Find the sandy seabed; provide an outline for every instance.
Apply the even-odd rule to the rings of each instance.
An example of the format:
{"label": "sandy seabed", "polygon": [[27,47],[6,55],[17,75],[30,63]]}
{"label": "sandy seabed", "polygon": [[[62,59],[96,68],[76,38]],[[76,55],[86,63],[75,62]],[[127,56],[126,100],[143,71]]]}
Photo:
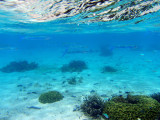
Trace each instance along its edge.
{"label": "sandy seabed", "polygon": [[[29,54],[25,56],[21,55],[12,54],[12,56],[3,55],[1,60],[0,67],[2,67],[7,64],[11,61],[18,60],[23,60],[34,61],[39,64],[39,68],[35,70],[19,73],[4,73],[0,72],[0,97],[1,95],[0,104],[0,120],[88,120],[92,119],[85,116],[80,110],[74,111],[76,105],[78,106],[82,103],[85,96],[95,93],[99,94],[105,100],[110,98],[115,95],[122,95],[126,93],[126,92],[130,92],[134,94],[149,95],[155,92],[160,92],[160,60],[160,56],[159,51],[148,51],[144,52],[136,51],[123,51],[115,51],[113,56],[105,57],[99,56],[99,53],[71,54],[66,55],[62,57],[60,51],[55,53],[53,52],[44,52],[40,54],[36,54],[36,52],[31,55]],[[59,68],[64,64],[68,63],[72,60],[84,60],[89,68],[80,73],[72,72],[74,73],[62,73]],[[48,104],[43,104],[38,101],[40,94],[51,90],[56,90],[62,93],[64,97],[63,100],[54,103]],[[83,77],[82,82],[75,85],[71,85],[64,81],[72,77]],[[106,65],[115,67],[118,71],[114,73],[102,73],[102,67]],[[33,106],[40,108],[38,109],[29,108]],[[20,56],[19,58],[14,56]]]}

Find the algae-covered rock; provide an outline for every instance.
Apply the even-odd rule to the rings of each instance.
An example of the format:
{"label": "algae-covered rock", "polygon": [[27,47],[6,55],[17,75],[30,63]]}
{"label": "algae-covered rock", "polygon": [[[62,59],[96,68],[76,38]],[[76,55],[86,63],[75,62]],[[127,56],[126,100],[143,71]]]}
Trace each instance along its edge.
{"label": "algae-covered rock", "polygon": [[137,119],[144,120],[155,120],[159,118],[160,116],[160,103],[154,99],[150,97],[141,95],[137,95],[133,96],[132,95],[128,95],[127,98],[123,98],[122,96],[118,96],[113,98],[109,101],[106,102],[105,105],[103,112],[104,113],[108,115],[110,120],[139,120]]}
{"label": "algae-covered rock", "polygon": [[47,103],[51,103],[59,101],[63,99],[63,98],[62,94],[57,91],[49,91],[49,92],[41,94],[39,98],[39,102],[44,103],[44,104]]}

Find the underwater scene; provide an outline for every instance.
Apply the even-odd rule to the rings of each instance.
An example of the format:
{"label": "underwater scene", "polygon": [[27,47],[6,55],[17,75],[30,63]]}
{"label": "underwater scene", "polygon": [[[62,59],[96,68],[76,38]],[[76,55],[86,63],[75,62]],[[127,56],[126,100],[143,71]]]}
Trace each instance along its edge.
{"label": "underwater scene", "polygon": [[0,120],[160,120],[160,0],[0,0]]}

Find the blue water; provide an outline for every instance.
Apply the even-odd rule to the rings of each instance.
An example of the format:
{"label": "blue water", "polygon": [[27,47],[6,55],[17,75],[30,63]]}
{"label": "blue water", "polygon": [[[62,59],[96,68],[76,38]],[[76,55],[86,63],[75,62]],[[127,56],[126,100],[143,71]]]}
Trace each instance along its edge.
{"label": "blue water", "polygon": [[[0,74],[0,110],[0,120],[88,120],[92,119],[84,114],[81,110],[75,110],[75,106],[81,106],[84,97],[96,93],[103,99],[106,100],[110,99],[116,95],[126,95],[126,92],[130,92],[134,95],[149,95],[160,92],[160,24],[159,20],[160,12],[160,2],[154,0],[136,1],[135,4],[130,4],[134,1],[130,0],[128,2],[123,0],[119,1],[113,0],[102,3],[97,0],[87,1],[77,0],[77,2],[64,0],[58,2],[50,0],[48,2],[44,0],[39,1],[15,0],[11,1],[5,0],[0,1],[0,66],[1,70]],[[38,99],[41,94],[53,90],[58,91],[64,96],[63,100],[49,104],[41,104]],[[70,72],[62,72],[61,67],[75,60],[84,61],[88,68],[79,72],[74,71]],[[2,69],[12,62],[19,62],[21,61],[26,61],[30,63],[34,62],[39,65],[36,69],[28,70],[24,67],[20,68],[12,67],[13,71],[9,72],[2,71]],[[108,72],[104,73],[103,68],[106,66],[110,66],[117,70],[116,72]],[[82,81],[75,84],[71,84],[67,81],[75,76],[77,80],[81,79]],[[131,9],[126,14],[122,14],[126,10]],[[73,7],[74,9],[69,12],[65,12]],[[115,2],[109,6],[107,2]],[[63,12],[63,4],[67,6]],[[116,13],[115,17],[107,17]],[[13,70],[21,68],[21,72]],[[119,10],[112,11],[115,7]],[[93,4],[94,1],[95,1],[94,6],[88,6]],[[142,6],[137,8],[136,5],[140,5]],[[105,7],[100,6],[105,3]],[[109,10],[111,12],[105,12]],[[84,4],[80,7],[83,2]]]}

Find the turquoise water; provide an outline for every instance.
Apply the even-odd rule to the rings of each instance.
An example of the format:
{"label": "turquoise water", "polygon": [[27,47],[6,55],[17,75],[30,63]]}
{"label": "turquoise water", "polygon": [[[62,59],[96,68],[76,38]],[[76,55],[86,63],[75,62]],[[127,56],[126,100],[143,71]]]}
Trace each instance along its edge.
{"label": "turquoise water", "polygon": [[[125,98],[129,93],[133,95],[144,95],[149,96],[152,94],[160,92],[160,16],[160,0],[130,0],[126,1],[122,0],[55,0],[0,0],[0,88],[0,120],[86,120],[105,119],[103,118],[94,118],[85,114],[82,110],[77,107],[83,103],[86,96],[97,94],[106,102],[114,96],[123,95]],[[39,101],[39,95],[49,91],[58,91],[63,95],[63,99],[56,102],[44,104]],[[74,69],[69,66],[74,61],[81,62]],[[107,113],[109,118],[113,119],[109,113]],[[137,116],[137,120],[139,118],[143,120],[141,117]],[[156,119],[159,120],[159,113]],[[124,120],[130,120],[128,117]],[[146,118],[144,120],[152,120]]]}

